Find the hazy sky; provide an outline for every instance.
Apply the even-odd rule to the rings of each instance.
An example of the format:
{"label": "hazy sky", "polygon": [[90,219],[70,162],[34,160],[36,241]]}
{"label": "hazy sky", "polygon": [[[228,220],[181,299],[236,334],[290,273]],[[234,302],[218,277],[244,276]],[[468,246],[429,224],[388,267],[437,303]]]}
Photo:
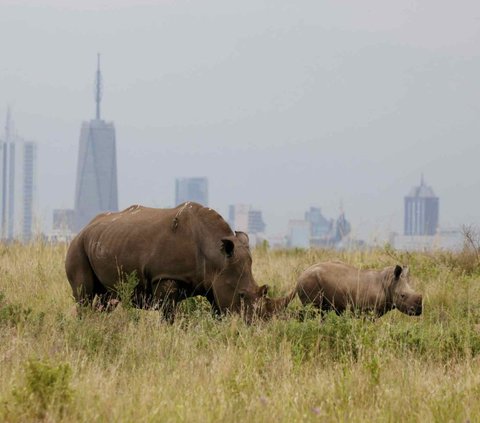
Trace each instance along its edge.
{"label": "hazy sky", "polygon": [[226,216],[228,203],[250,203],[263,210],[269,233],[285,232],[288,218],[301,218],[310,205],[320,206],[327,217],[337,217],[341,201],[356,234],[369,240],[392,231],[402,231],[404,195],[419,181],[421,172],[440,198],[440,222],[443,227],[480,221],[480,1],[422,0],[403,1],[371,0],[288,1],[276,0],[52,1],[0,0],[0,121],[3,128],[7,103],[12,105],[17,133],[39,143],[39,204],[46,225],[50,225],[52,208],[73,207],[78,141],[81,122],[94,116],[93,85],[97,51],[101,52],[104,83],[102,116],[116,125],[120,208],[136,203],[158,206],[174,205],[174,179],[178,176],[208,176],[211,205]]}

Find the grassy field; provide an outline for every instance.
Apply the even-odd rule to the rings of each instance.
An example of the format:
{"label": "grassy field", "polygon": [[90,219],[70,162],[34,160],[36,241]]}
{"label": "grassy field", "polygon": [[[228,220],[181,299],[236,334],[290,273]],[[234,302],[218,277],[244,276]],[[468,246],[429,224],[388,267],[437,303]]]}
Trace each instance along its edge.
{"label": "grassy field", "polygon": [[203,300],[187,301],[173,326],[162,322],[158,313],[118,308],[112,314],[89,313],[79,320],[72,313],[73,302],[63,266],[66,247],[36,244],[29,246],[0,246],[0,421],[16,422],[33,421],[133,422],[218,421],[286,422],[303,421],[480,422],[480,268],[475,254],[401,254],[388,249],[369,252],[297,251],[254,251],[254,274],[259,284],[270,283],[276,295],[289,291],[301,271],[317,261],[334,258],[362,267],[380,268],[398,263],[410,265],[414,288],[424,294],[424,316],[411,318],[394,311],[377,320],[329,315],[322,321],[317,317],[301,322],[296,317],[301,307],[297,298],[282,318],[247,326],[236,316],[215,321]]}

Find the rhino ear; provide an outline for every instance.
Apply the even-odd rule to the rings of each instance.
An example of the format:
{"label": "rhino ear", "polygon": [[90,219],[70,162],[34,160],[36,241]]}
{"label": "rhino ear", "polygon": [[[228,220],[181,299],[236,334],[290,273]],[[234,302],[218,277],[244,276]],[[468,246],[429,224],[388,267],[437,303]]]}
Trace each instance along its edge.
{"label": "rhino ear", "polygon": [[395,280],[396,278],[397,280],[400,276],[403,270],[402,266],[396,265],[394,271]]}
{"label": "rhino ear", "polygon": [[221,250],[228,258],[232,257],[234,255],[234,251],[235,247],[234,243],[231,239],[227,238],[225,238],[221,240],[222,243]]}
{"label": "rhino ear", "polygon": [[258,293],[259,292],[260,297],[266,297],[268,293],[269,289],[269,285],[266,284],[259,287]]}
{"label": "rhino ear", "polygon": [[244,245],[249,246],[249,238],[247,234],[247,233],[240,231],[235,231],[235,234],[236,236]]}

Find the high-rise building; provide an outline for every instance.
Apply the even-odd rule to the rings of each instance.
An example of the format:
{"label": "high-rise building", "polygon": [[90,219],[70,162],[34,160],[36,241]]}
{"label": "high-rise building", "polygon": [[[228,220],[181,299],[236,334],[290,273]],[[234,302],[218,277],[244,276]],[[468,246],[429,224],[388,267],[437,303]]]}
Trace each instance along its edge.
{"label": "high-rise building", "polygon": [[101,119],[100,106],[102,94],[102,81],[100,69],[100,58],[98,54],[98,60],[96,76],[96,88],[95,92],[96,112],[95,119],[89,121],[82,124],[79,142],[79,147],[75,199],[75,222],[74,227],[77,232],[99,213],[107,211],[118,211],[117,167],[116,162],[116,143],[115,130],[113,122],[107,122]]}
{"label": "high-rise building", "polygon": [[232,229],[245,232],[249,234],[257,234],[265,232],[266,225],[263,219],[262,212],[261,210],[254,209],[249,205],[243,204],[229,205],[229,214],[228,221]]}
{"label": "high-rise building", "polygon": [[404,235],[435,235],[438,226],[439,214],[439,198],[435,196],[433,189],[425,184],[424,179],[422,174],[420,185],[412,188],[410,192],[404,199],[404,207],[405,211],[404,222]]}
{"label": "high-rise building", "polygon": [[34,217],[36,202],[37,147],[36,143],[23,140],[14,133],[10,109],[8,109],[5,130],[5,138],[0,143],[0,191],[1,205],[0,210],[1,236],[2,240],[18,240],[27,242],[33,238],[34,232]]}
{"label": "high-rise building", "polygon": [[335,231],[335,237],[337,243],[350,234],[351,230],[351,224],[347,221],[345,217],[345,213],[342,211],[340,215],[337,219],[335,223],[336,230]]}
{"label": "high-rise building", "polygon": [[305,220],[289,220],[288,226],[287,243],[287,247],[292,248],[310,248],[310,223]]}
{"label": "high-rise building", "polygon": [[331,234],[333,226],[333,219],[328,219],[323,216],[319,207],[311,207],[305,214],[305,220],[310,222],[311,233],[311,237],[314,239],[318,238],[322,239],[327,237]]}
{"label": "high-rise building", "polygon": [[332,219],[328,219],[321,214],[321,209],[317,207],[311,207],[305,214],[305,220],[291,220],[288,226],[287,245],[290,247],[300,247],[304,248],[311,247],[325,248],[338,247],[343,242],[350,233],[351,229],[351,225],[346,219],[342,209],[340,216],[336,220]]}
{"label": "high-rise building", "polygon": [[75,221],[75,211],[72,209],[53,209],[53,223],[51,232],[47,236],[47,240],[53,243],[64,242],[64,243],[69,242],[74,238],[75,233],[74,229]]}
{"label": "high-rise building", "polygon": [[249,212],[248,217],[248,233],[256,234],[259,233],[264,233],[265,231],[266,225],[264,221],[263,220],[262,211],[260,210],[251,209]]}
{"label": "high-rise building", "polygon": [[53,209],[53,222],[52,229],[55,231],[60,231],[72,233],[74,230],[75,214],[73,209]]}
{"label": "high-rise building", "polygon": [[175,186],[175,205],[178,205],[184,202],[189,201],[195,202],[200,204],[204,206],[208,206],[208,182],[207,178],[201,177],[196,178],[177,178]]}
{"label": "high-rise building", "polygon": [[251,206],[246,204],[237,204],[233,205],[229,205],[228,222],[232,229],[238,231],[247,232],[248,234],[249,213]]}

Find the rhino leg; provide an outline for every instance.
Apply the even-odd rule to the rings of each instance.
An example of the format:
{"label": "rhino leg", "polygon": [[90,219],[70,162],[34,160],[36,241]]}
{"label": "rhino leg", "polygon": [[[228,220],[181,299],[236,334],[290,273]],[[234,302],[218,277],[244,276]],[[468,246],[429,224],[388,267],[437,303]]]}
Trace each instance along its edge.
{"label": "rhino leg", "polygon": [[173,323],[175,318],[176,311],[178,303],[184,298],[184,296],[178,282],[174,280],[162,280],[152,283],[154,301],[162,313],[165,320],[169,323]]}
{"label": "rhino leg", "polygon": [[326,299],[323,291],[318,285],[315,279],[312,279],[297,286],[297,293],[301,301],[303,306],[299,313],[299,321],[306,321],[308,318],[317,317],[319,313],[322,321],[325,315],[325,314],[329,309],[328,301]]}
{"label": "rhino leg", "polygon": [[73,296],[77,304],[77,315],[81,317],[83,308],[91,306],[95,309],[103,310],[108,308],[107,306],[110,299],[106,297],[107,292],[96,276],[82,247],[78,245],[72,245],[68,252],[65,265],[66,269],[67,277],[71,286]]}
{"label": "rhino leg", "polygon": [[304,306],[310,304],[318,308],[322,308],[323,299],[324,295],[322,290],[317,287],[314,281],[309,283],[305,283],[297,287],[297,294],[301,301]]}
{"label": "rhino leg", "polygon": [[95,296],[95,275],[91,266],[82,248],[70,249],[66,259],[66,273],[72,289],[72,293],[77,304],[80,305],[91,305]]}
{"label": "rhino leg", "polygon": [[98,311],[111,312],[115,309],[120,302],[114,295],[110,294],[98,294],[98,292],[93,301],[92,305],[94,309]]}
{"label": "rhino leg", "polygon": [[205,295],[207,299],[211,305],[212,309],[212,313],[214,317],[218,318],[221,317],[222,313],[220,309],[216,303],[214,295],[212,290],[209,290]]}

